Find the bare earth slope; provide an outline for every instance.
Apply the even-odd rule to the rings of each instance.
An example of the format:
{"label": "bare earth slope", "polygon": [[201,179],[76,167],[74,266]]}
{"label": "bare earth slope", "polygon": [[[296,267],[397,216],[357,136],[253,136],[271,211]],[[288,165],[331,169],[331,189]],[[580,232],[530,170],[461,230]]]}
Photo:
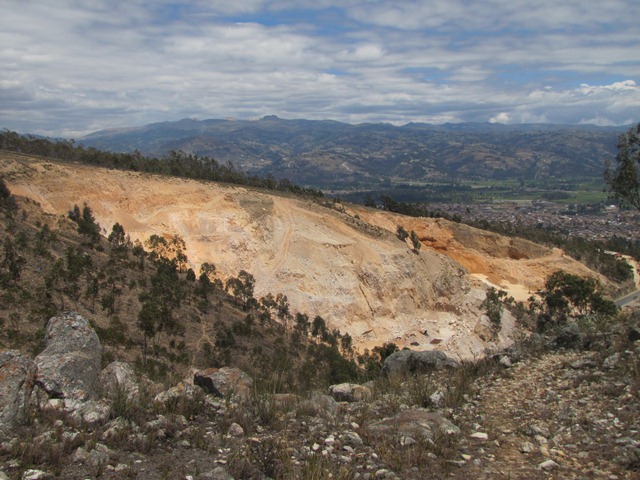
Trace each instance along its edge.
{"label": "bare earth slope", "polygon": [[[321,316],[332,326],[350,334],[358,346],[370,346],[393,340],[400,346],[411,344],[418,349],[438,348],[463,357],[475,356],[488,345],[474,333],[481,319],[480,305],[484,297],[484,285],[474,276],[508,289],[520,297],[542,285],[548,273],[558,268],[581,274],[593,274],[583,266],[562,256],[561,252],[548,250],[528,242],[513,240],[440,220],[414,219],[359,207],[344,213],[301,199],[239,187],[75,165],[68,165],[27,158],[2,152],[0,169],[13,193],[37,200],[46,212],[64,215],[75,204],[87,203],[106,232],[116,222],[121,223],[133,240],[143,241],[153,234],[178,234],[185,240],[190,263],[196,272],[202,262],[213,262],[224,279],[245,269],[256,277],[256,296],[281,292],[287,295],[293,310]],[[394,235],[398,223],[418,233],[425,246],[417,255]],[[503,331],[495,342],[499,345],[508,343],[513,324],[511,316],[505,314]]]}

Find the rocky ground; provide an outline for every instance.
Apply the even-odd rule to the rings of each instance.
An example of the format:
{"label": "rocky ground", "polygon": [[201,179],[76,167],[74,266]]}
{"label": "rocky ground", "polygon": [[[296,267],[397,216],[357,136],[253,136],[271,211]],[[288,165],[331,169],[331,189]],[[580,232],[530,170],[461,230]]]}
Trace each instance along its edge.
{"label": "rocky ground", "polygon": [[47,348],[33,360],[15,352],[4,352],[0,360],[0,478],[27,480],[40,478],[235,479],[295,478],[392,479],[456,478],[517,479],[640,478],[639,398],[640,332],[636,327],[623,327],[618,333],[596,338],[589,349],[549,349],[543,338],[534,350],[515,350],[474,362],[459,363],[440,352],[399,352],[386,358],[380,378],[365,385],[344,384],[301,395],[267,392],[257,392],[249,376],[234,368],[201,370],[191,379],[168,389],[136,377],[126,363],[116,362],[99,371],[101,349],[94,332],[80,316],[68,314],[51,320],[47,328]]}

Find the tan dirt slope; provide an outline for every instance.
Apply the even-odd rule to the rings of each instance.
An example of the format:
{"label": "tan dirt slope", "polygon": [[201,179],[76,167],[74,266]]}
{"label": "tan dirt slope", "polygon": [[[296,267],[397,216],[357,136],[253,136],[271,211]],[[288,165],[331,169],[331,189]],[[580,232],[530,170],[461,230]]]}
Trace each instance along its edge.
{"label": "tan dirt slope", "polygon": [[[529,242],[514,240],[441,220],[409,218],[360,207],[342,213],[307,200],[240,187],[53,162],[0,152],[0,171],[14,193],[38,201],[46,212],[64,215],[75,204],[87,203],[107,233],[115,222],[121,223],[133,240],[143,241],[153,234],[178,234],[185,240],[191,265],[197,273],[200,263],[214,262],[223,279],[244,269],[256,276],[256,296],[281,292],[287,295],[293,310],[321,316],[332,326],[350,334],[359,347],[369,347],[389,341],[419,349],[440,349],[463,357],[476,356],[488,346],[477,334],[485,323],[480,310],[486,287],[478,278],[507,289],[520,299],[540,287],[548,273],[558,268],[581,274],[593,274],[583,266],[564,257],[560,251],[545,249]],[[418,256],[394,236],[398,223],[418,233],[424,245]],[[499,347],[509,343],[514,320],[506,313],[500,336],[492,341]]]}

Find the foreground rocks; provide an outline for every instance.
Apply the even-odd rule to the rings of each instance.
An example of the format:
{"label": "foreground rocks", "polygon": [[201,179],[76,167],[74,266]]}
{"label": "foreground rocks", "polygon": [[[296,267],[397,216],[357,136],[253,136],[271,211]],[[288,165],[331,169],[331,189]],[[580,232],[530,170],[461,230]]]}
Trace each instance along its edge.
{"label": "foreground rocks", "polygon": [[194,376],[193,383],[201,387],[207,392],[219,397],[229,397],[233,396],[244,401],[250,397],[253,387],[253,380],[245,373],[239,369],[235,368],[224,367],[219,369],[215,368],[197,372]]}
{"label": "foreground rocks", "polygon": [[439,414],[428,411],[424,409],[407,409],[391,417],[373,423],[368,426],[366,430],[369,435],[379,438],[383,438],[389,440],[395,439],[400,445],[405,445],[414,443],[418,440],[429,441],[433,441],[435,436],[439,434],[447,436],[456,436],[460,434],[460,429],[451,422]]}
{"label": "foreground rocks", "polygon": [[[35,362],[15,351],[0,353],[0,417],[5,437],[0,436],[0,478],[137,479],[177,478],[184,479],[283,478],[418,479],[430,478],[485,479],[521,478],[614,479],[633,478],[640,470],[640,433],[636,425],[640,409],[633,365],[640,364],[640,345],[634,344],[621,351],[594,352],[557,350],[532,357],[503,353],[474,366],[460,365],[437,353],[403,352],[388,364],[388,373],[365,385],[346,383],[299,395],[257,392],[250,377],[240,369],[228,368],[202,370],[191,379],[160,390],[138,378],[128,364],[114,361],[103,370],[76,371],[78,357],[88,356],[90,348],[99,351],[90,325],[73,313],[49,321],[47,355]],[[61,366],[55,377],[50,369],[36,373],[37,364]],[[68,366],[61,344],[71,348]],[[508,368],[501,359],[511,358]],[[393,367],[404,362],[405,370]]]}
{"label": "foreground rocks", "polygon": [[453,368],[457,366],[459,362],[440,351],[423,351],[401,350],[390,355],[385,359],[382,368],[382,374],[389,376],[403,374],[411,374],[426,373],[447,368]]}
{"label": "foreground rocks", "polygon": [[36,367],[33,360],[21,354],[19,351],[12,350],[10,351],[0,352],[0,435],[6,431],[20,423],[25,421],[28,407],[28,403],[35,381],[35,377]]}
{"label": "foreground rocks", "polygon": [[96,333],[86,320],[77,313],[72,312],[50,319],[47,325],[45,335],[46,349],[36,357],[35,362],[37,367],[36,384],[50,399],[63,399],[65,406],[73,409],[82,402],[97,398],[98,376],[101,368],[102,348]]}

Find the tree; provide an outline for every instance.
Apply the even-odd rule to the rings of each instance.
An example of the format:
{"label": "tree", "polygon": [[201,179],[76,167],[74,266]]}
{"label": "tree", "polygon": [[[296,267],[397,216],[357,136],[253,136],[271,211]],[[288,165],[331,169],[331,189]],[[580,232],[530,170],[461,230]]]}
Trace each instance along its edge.
{"label": "tree", "polygon": [[421,243],[418,235],[412,230],[410,234],[410,238],[412,243],[414,252],[418,253],[421,247]]}
{"label": "tree", "polygon": [[485,313],[491,322],[494,332],[499,332],[501,325],[501,319],[503,311],[503,299],[507,295],[505,291],[490,287],[487,291],[485,299],[481,305],[481,307],[485,309]]}
{"label": "tree", "polygon": [[74,204],[73,210],[68,211],[68,217],[72,220],[77,223],[77,231],[81,234],[89,237],[92,242],[99,240],[100,234],[100,227],[96,220],[90,207],[85,203],[81,212],[79,206]]}
{"label": "tree", "polygon": [[397,228],[396,235],[401,241],[405,242],[408,237],[409,237],[409,233],[406,231],[402,225],[398,225]]}
{"label": "tree", "polygon": [[619,137],[619,141],[617,146],[618,150],[615,169],[614,170],[609,160],[606,164],[605,180],[613,197],[623,205],[628,205],[640,211],[640,123]]}
{"label": "tree", "polygon": [[607,319],[617,315],[618,309],[614,302],[604,297],[600,291],[600,287],[597,281],[592,278],[584,278],[559,270],[550,275],[545,283],[545,288],[537,292],[543,303],[532,302],[532,308],[540,310],[538,318],[538,329],[544,331],[554,324],[559,325],[564,323],[570,318],[578,319],[593,318]]}
{"label": "tree", "polygon": [[249,273],[242,269],[239,273],[237,278],[233,277],[229,278],[227,281],[226,287],[239,302],[244,310],[248,310],[249,308],[253,307],[255,303],[254,294],[255,278]]}
{"label": "tree", "polygon": [[177,270],[181,272],[187,267],[188,258],[185,253],[186,245],[183,239],[178,235],[170,236],[168,240],[164,237],[154,234],[144,243],[150,251],[150,257],[154,262],[163,261],[168,261],[174,264]]}
{"label": "tree", "polygon": [[327,331],[326,321],[319,315],[314,318],[312,325],[312,335],[317,338],[325,336]]}
{"label": "tree", "polygon": [[15,245],[8,236],[4,241],[3,246],[3,259],[0,265],[1,268],[0,273],[0,284],[8,285],[11,281],[15,283],[19,280],[23,267],[26,261],[23,257],[19,255],[15,247]]}
{"label": "tree", "polygon": [[305,337],[306,337],[309,329],[310,323],[308,315],[303,313],[296,313],[295,319],[296,323],[295,328]]}
{"label": "tree", "polygon": [[17,204],[14,198],[9,189],[2,178],[0,178],[0,209],[5,210],[8,216],[15,210],[17,209]]}

